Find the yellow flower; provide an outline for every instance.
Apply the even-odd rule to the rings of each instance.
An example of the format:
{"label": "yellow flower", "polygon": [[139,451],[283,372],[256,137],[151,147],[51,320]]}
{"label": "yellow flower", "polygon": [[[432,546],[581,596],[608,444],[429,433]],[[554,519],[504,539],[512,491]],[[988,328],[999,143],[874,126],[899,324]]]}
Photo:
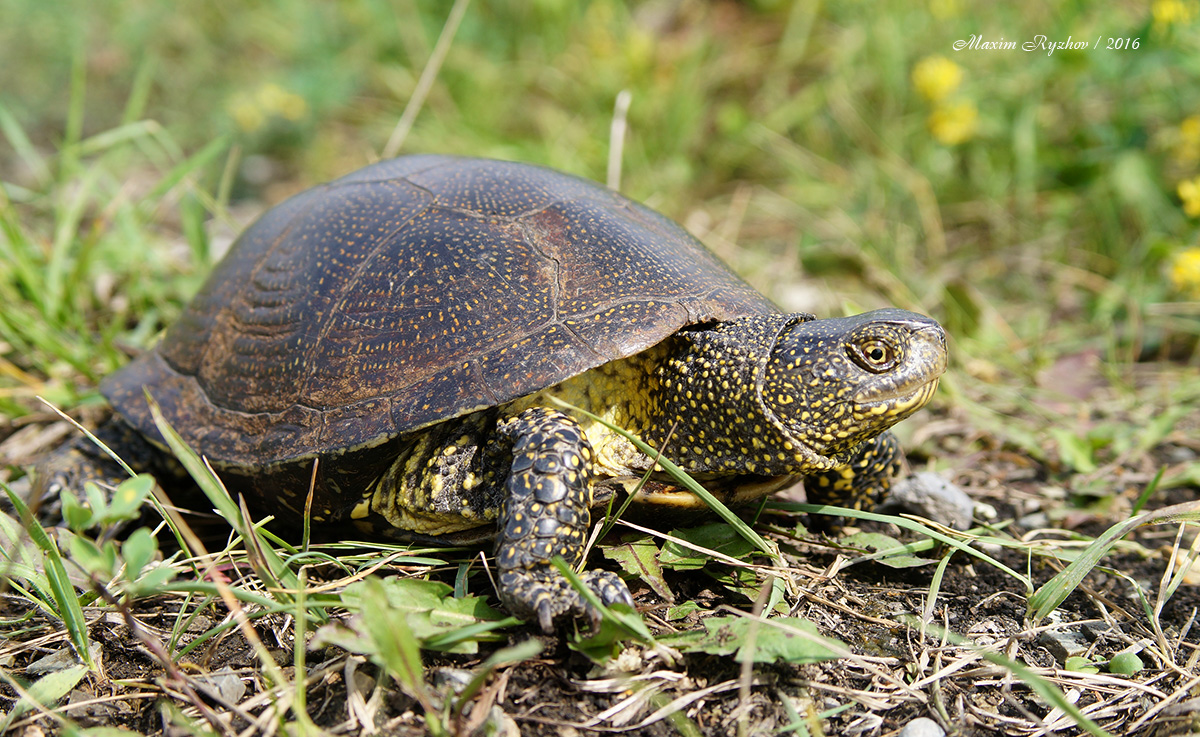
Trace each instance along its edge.
{"label": "yellow flower", "polygon": [[266,117],[260,108],[251,100],[244,95],[240,95],[228,104],[229,111],[238,127],[244,132],[252,133],[262,128],[266,121]]}
{"label": "yellow flower", "polygon": [[1185,164],[1200,161],[1200,115],[1193,115],[1183,120],[1179,126],[1176,153],[1180,160]]}
{"label": "yellow flower", "polygon": [[1194,179],[1181,181],[1177,186],[1177,193],[1183,204],[1184,213],[1191,217],[1200,217],[1200,176]]}
{"label": "yellow flower", "polygon": [[1176,254],[1169,267],[1169,277],[1175,289],[1179,292],[1195,298],[1200,298],[1200,247],[1192,247],[1183,250]]}
{"label": "yellow flower", "polygon": [[1196,3],[1183,0],[1157,0],[1150,6],[1155,25],[1160,27],[1175,24],[1184,24],[1189,22],[1196,16]]}
{"label": "yellow flower", "polygon": [[935,103],[945,99],[959,87],[963,77],[963,69],[956,64],[943,56],[928,56],[916,64],[912,72],[912,81],[918,92],[926,99]]}
{"label": "yellow flower", "polygon": [[228,104],[228,110],[238,127],[248,133],[253,133],[263,128],[273,118],[282,118],[291,122],[297,122],[308,114],[307,100],[297,94],[287,90],[275,83],[265,83],[252,94],[244,92],[237,94]]}
{"label": "yellow flower", "polygon": [[939,106],[930,115],[927,122],[932,135],[941,143],[948,146],[956,145],[966,141],[973,137],[976,131],[978,120],[978,111],[972,102],[957,102],[951,104]]}
{"label": "yellow flower", "polygon": [[278,115],[290,121],[296,121],[302,118],[307,112],[307,104],[304,98],[273,83],[268,83],[261,86],[256,95],[256,100],[263,109],[269,113]]}

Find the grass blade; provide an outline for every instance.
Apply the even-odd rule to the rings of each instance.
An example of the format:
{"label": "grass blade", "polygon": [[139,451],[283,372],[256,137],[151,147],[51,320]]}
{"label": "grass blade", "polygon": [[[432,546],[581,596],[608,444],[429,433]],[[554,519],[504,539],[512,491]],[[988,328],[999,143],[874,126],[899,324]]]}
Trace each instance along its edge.
{"label": "grass blade", "polygon": [[1131,531],[1141,526],[1169,523],[1200,521],[1200,502],[1188,502],[1145,513],[1111,527],[1091,544],[1066,568],[1040,587],[1028,600],[1029,616],[1035,624],[1040,621],[1061,604],[1108,552],[1113,545]]}
{"label": "grass blade", "polygon": [[87,625],[78,596],[70,580],[60,553],[57,546],[33,516],[25,501],[6,484],[0,483],[12,504],[18,512],[22,525],[34,543],[45,555],[45,570],[57,610],[56,614],[62,619],[71,645],[80,661],[90,669],[94,666],[89,648]]}
{"label": "grass blade", "polygon": [[[285,592],[298,590],[299,584],[298,578],[269,543],[244,515],[210,467],[188,446],[163,416],[159,407],[152,397],[147,395],[151,413],[157,427],[173,453],[200,487],[210,501],[231,526],[238,530],[252,555],[251,561],[261,562],[261,566],[256,566],[258,574],[274,589],[276,597],[286,603],[291,602],[291,595]],[[325,617],[320,612],[317,617]]]}
{"label": "grass blade", "polygon": [[658,451],[622,428],[612,425],[596,415],[553,397],[551,401],[562,408],[579,413],[599,422],[628,440],[650,458],[658,458],[658,464],[683,487],[697,496],[712,510],[739,533],[742,537],[768,556],[779,566],[785,565],[777,549],[763,538],[735,513],[688,475],[678,466],[660,455]]}

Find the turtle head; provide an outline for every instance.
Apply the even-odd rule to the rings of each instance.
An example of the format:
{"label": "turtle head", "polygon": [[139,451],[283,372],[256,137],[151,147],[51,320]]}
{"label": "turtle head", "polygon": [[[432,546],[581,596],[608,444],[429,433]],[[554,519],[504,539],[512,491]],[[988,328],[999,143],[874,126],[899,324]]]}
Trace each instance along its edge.
{"label": "turtle head", "polygon": [[779,334],[762,369],[759,392],[764,409],[792,441],[801,443],[800,455],[834,458],[880,433],[924,406],[930,400],[947,365],[946,333],[935,320],[901,309],[884,309],[849,317],[791,322]]}

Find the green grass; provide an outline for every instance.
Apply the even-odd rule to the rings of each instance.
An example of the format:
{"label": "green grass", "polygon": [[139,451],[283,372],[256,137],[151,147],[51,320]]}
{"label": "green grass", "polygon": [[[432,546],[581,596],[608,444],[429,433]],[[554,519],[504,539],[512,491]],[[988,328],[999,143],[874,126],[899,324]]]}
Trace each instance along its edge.
{"label": "green grass", "polygon": [[[935,408],[963,427],[958,455],[946,461],[931,444],[921,449],[943,465],[1005,451],[1033,459],[1045,483],[1064,486],[1072,509],[1140,509],[1145,482],[1118,483],[1120,472],[1143,474],[1167,466],[1158,491],[1200,486],[1200,464],[1168,461],[1164,450],[1200,433],[1200,285],[1179,280],[1178,258],[1200,244],[1197,218],[1187,213],[1177,186],[1200,175],[1200,133],[1189,133],[1188,117],[1200,115],[1200,8],[1187,21],[1159,22],[1143,4],[903,2],[806,4],[780,1],[651,3],[477,0],[471,4],[403,143],[402,153],[431,151],[535,161],[603,181],[615,99],[630,93],[621,190],[685,224],[783,308],[833,314],[893,304],[932,314],[952,335],[952,365]],[[38,397],[74,412],[101,406],[95,383],[152,343],[199,285],[226,241],[265,205],[376,160],[408,105],[449,13],[450,3],[430,0],[192,6],[153,0],[112,2],[8,0],[0,33],[0,441],[46,412]],[[299,552],[294,560],[256,557],[276,592],[200,585],[176,628],[226,594],[269,613],[294,612],[300,629],[323,619],[330,601],[297,593],[296,568],[317,564]],[[27,599],[69,623],[71,646],[85,654],[88,636],[61,562],[31,582]],[[433,719],[462,720],[461,702],[440,707],[424,693],[405,639],[376,631],[378,659],[403,663],[394,671]],[[1101,40],[1101,48],[1081,51],[953,50],[952,43],[978,33],[990,40]],[[932,54],[947,57],[961,72],[961,82],[940,101],[924,96],[911,75]],[[976,111],[974,127],[960,142],[940,142],[931,123],[948,109]],[[1079,580],[1073,567],[1042,595],[1059,603]],[[82,675],[73,671],[42,684],[53,701]],[[1154,638],[1166,652],[1157,601],[1145,611]],[[1103,49],[1108,38],[1137,38],[1137,50]],[[1095,566],[1106,546],[1094,542],[1084,567]],[[172,563],[193,576],[203,565]]]}

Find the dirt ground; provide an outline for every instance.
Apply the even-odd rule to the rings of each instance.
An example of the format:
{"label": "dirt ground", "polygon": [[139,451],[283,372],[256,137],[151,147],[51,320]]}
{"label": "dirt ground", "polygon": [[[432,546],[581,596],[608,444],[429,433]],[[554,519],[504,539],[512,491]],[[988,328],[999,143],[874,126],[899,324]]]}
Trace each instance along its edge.
{"label": "dirt ground", "polygon": [[[850,557],[815,536],[796,539],[774,533],[794,564],[791,613],[850,646],[853,656],[811,664],[768,663],[746,668],[730,656],[684,654],[633,644],[602,667],[568,647],[566,637],[548,637],[527,626],[508,629],[502,642],[485,644],[473,655],[423,654],[426,681],[440,710],[439,723],[451,734],[555,735],[622,734],[805,734],[892,735],[919,716],[936,720],[952,735],[1081,734],[1025,682],[947,635],[950,631],[1036,670],[1114,735],[1179,735],[1200,729],[1193,699],[1198,680],[1196,619],[1200,596],[1194,583],[1181,586],[1157,614],[1161,634],[1175,649],[1175,662],[1164,662],[1145,608],[1157,591],[1175,541],[1175,526],[1136,528],[1037,629],[1026,619],[1026,591],[1012,575],[957,552],[944,571],[925,633],[920,627],[941,549],[924,552],[931,565],[895,569],[874,561],[836,568]],[[197,610],[195,602],[175,594],[141,600],[132,608],[90,607],[90,635],[101,648],[102,675],[88,675],[66,696],[58,713],[80,726],[118,725],[142,734],[179,734],[180,724],[219,726],[223,734],[275,734],[282,728],[268,707],[295,699],[294,685],[273,686],[258,653],[235,627],[167,668],[161,647],[176,626],[180,609]],[[1127,512],[1129,499],[1120,493],[1105,513],[1081,508],[1064,514],[1058,489],[1071,478],[1006,448],[962,443],[961,431],[925,439],[913,465],[937,457],[940,466],[962,469],[949,477],[970,494],[989,522],[1011,540],[1029,539],[1029,525],[1052,513],[1058,533],[1090,540]],[[365,658],[328,646],[307,652],[307,711],[314,724],[333,734],[423,734],[433,731],[411,690],[384,676]],[[25,673],[31,663],[65,646],[59,625],[10,592],[1,599],[5,620],[25,619],[24,629],[0,649],[8,673]],[[676,600],[697,602],[706,617],[733,608],[747,612],[752,605],[704,572],[665,572]],[[1049,633],[1075,633],[1089,659],[1102,662],[1133,645],[1146,668],[1132,675],[1066,671],[1060,637]],[[532,638],[541,641],[543,652],[534,659],[499,668],[466,703],[452,703],[491,652]],[[288,681],[295,679],[291,618],[272,616],[256,620],[255,632]],[[987,555],[1042,584],[1066,565],[1047,556],[1031,556],[1019,547],[981,543]],[[703,626],[701,615],[667,623],[665,602],[644,583],[630,582],[646,622],[655,634]],[[62,723],[33,711],[12,725],[14,735],[61,734]],[[183,641],[216,625],[229,611],[215,600],[189,621]],[[1186,460],[1200,449],[1174,436],[1150,455]],[[793,530],[803,518],[769,511],[759,521],[760,530]],[[1149,508],[1197,500],[1196,488],[1182,487],[1159,493]],[[911,541],[914,535],[872,523],[859,526]],[[1145,468],[1112,468],[1113,478],[1139,479]],[[8,682],[0,690],[7,711],[19,696]],[[945,416],[928,418],[927,428],[954,427]]]}

